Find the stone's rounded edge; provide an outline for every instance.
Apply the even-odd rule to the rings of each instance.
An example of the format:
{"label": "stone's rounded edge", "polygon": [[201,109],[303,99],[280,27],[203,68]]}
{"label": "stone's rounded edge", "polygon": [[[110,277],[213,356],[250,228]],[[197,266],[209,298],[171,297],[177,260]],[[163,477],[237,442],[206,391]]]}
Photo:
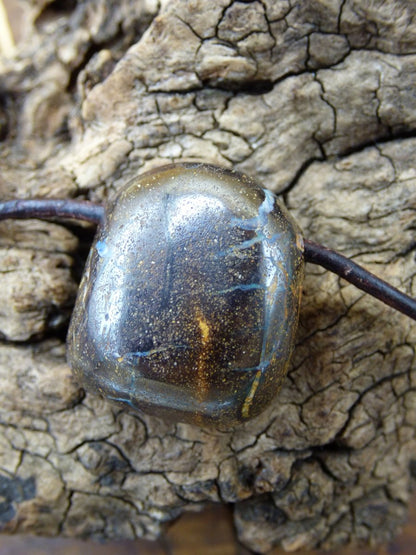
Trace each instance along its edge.
{"label": "stone's rounded edge", "polygon": [[[302,238],[299,228],[285,208],[273,193],[260,187],[252,178],[234,171],[206,164],[183,162],[151,170],[129,182],[117,195],[110,206],[105,220],[99,229],[86,266],[68,336],[68,359],[77,380],[85,389],[131,409],[153,414],[159,417],[203,425],[233,426],[256,416],[272,402],[284,380],[295,340],[303,276],[303,257]],[[187,310],[195,313],[192,322],[183,311],[179,325],[190,330],[185,340],[193,346],[189,365],[180,357],[173,362],[164,358],[163,347],[137,351],[134,364],[130,361],[125,364],[125,354],[117,352],[119,363],[110,363],[106,353],[98,362],[97,355],[101,347],[91,323],[90,310],[93,285],[99,279],[103,260],[108,254],[105,239],[110,235],[115,218],[125,218],[130,211],[125,208],[131,196],[142,198],[146,202],[162,187],[160,183],[175,183],[182,178],[187,183],[185,190],[194,187],[198,196],[203,175],[217,184],[217,195],[230,186],[239,202],[238,215],[226,216],[246,239],[226,250],[228,256],[236,256],[236,265],[243,259],[240,269],[251,265],[263,281],[259,284],[238,284],[229,287],[221,292],[239,299],[239,306],[235,308],[237,324],[241,329],[241,350],[250,339],[243,326],[261,322],[265,329],[257,342],[258,362],[249,367],[250,380],[229,373],[223,379],[226,395],[218,385],[218,374],[207,368],[213,360],[216,347],[210,343],[220,344],[218,326],[208,318],[205,322],[204,312],[216,315],[217,308],[203,288],[201,292],[203,307],[198,306],[199,301],[188,301]],[[160,374],[155,381],[138,368],[146,356],[160,358]],[[235,357],[236,333],[227,329],[232,321],[230,308],[225,302],[226,314],[221,316],[224,320],[226,342],[233,345],[227,349]],[[190,376],[193,390],[185,384],[172,380],[173,365],[179,366],[184,376]],[[220,394],[217,400],[212,398],[212,385],[208,380],[217,380],[215,387]],[[249,316],[252,307],[261,312],[256,321]],[[233,266],[229,261],[224,266],[224,272],[230,272]],[[158,225],[163,225],[163,215],[159,209]],[[227,189],[225,204],[232,202]],[[160,253],[165,248],[159,234]],[[164,289],[155,287],[153,293],[163,293]],[[161,377],[165,371],[168,375],[166,384]],[[157,202],[149,210],[162,208]],[[133,212],[137,210],[137,198],[133,203]],[[190,183],[191,174],[195,174],[195,183]],[[147,332],[143,324],[138,334]],[[147,317],[133,312],[138,319]],[[141,300],[142,305],[145,313],[148,308]],[[118,267],[117,273],[123,273],[123,268]],[[199,378],[190,373],[191,367]],[[215,262],[223,265],[221,257]],[[156,279],[153,273],[149,282]],[[193,253],[195,262],[198,253]],[[112,287],[116,289],[116,278]],[[148,324],[158,326],[149,320]]]}
{"label": "stone's rounded edge", "polygon": [[128,182],[120,193],[129,188],[130,185],[137,181],[145,181],[154,177],[158,178],[166,174],[178,173],[182,171],[195,171],[209,173],[220,177],[222,176],[231,177],[244,183],[258,188],[260,186],[255,179],[246,174],[230,168],[221,167],[213,164],[197,161],[182,161],[153,168],[147,171],[142,173]]}
{"label": "stone's rounded edge", "polygon": [[[132,179],[117,193],[108,206],[111,211],[135,190],[142,187],[151,189],[155,185],[164,182],[173,181],[181,177],[186,176],[189,181],[195,176],[195,186],[201,187],[201,177],[203,176],[210,182],[216,180],[224,186],[228,183],[234,183],[238,182],[242,187],[247,187],[253,190],[260,191],[261,187],[251,176],[233,169],[221,167],[209,163],[190,161],[185,161],[165,165],[157,168],[153,168],[143,173]],[[277,199],[277,203],[282,211],[286,210]],[[293,220],[290,215],[286,212],[286,217],[294,224]]]}

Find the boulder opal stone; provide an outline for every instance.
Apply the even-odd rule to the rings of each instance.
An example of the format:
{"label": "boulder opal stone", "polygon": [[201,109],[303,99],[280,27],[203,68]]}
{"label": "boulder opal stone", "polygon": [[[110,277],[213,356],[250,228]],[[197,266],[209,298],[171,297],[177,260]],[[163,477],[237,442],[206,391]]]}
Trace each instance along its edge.
{"label": "boulder opal stone", "polygon": [[90,253],[74,311],[68,337],[68,358],[77,379],[86,389],[133,409],[178,421],[233,425],[259,414],[274,398],[286,373],[295,338],[303,274],[303,243],[299,229],[274,194],[244,175],[204,164],[183,163],[168,166],[143,174],[129,183],[109,206]]}

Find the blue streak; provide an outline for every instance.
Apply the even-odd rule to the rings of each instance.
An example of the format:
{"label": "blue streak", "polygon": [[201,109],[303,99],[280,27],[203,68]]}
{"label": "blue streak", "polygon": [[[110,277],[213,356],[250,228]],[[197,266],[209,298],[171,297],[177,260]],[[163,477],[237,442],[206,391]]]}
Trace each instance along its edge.
{"label": "blue streak", "polygon": [[109,252],[109,248],[107,244],[103,241],[99,240],[101,241],[97,241],[95,247],[99,256],[101,257],[105,257]]}

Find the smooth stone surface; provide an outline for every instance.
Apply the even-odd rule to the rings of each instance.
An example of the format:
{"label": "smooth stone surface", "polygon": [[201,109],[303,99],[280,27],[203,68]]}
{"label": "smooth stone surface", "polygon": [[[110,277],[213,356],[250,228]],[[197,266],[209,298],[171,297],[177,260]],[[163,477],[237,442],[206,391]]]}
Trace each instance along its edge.
{"label": "smooth stone surface", "polygon": [[72,319],[68,337],[68,360],[80,384],[88,390],[133,408],[162,417],[199,424],[216,423],[232,425],[257,415],[273,400],[287,371],[296,331],[303,275],[303,242],[299,229],[273,194],[244,175],[204,164],[183,163],[168,166],[143,174],[128,184],[108,209],[106,220],[99,230],[89,256]]}

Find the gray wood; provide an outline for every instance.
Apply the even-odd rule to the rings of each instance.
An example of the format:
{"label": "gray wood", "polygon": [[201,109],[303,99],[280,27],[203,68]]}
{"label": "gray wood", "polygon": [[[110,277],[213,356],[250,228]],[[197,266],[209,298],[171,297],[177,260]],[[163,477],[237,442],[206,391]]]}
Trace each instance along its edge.
{"label": "gray wood", "polygon": [[[416,4],[403,0],[389,0],[369,3],[350,0],[231,2],[222,0],[80,1],[65,11],[54,11],[55,2],[25,2],[25,31],[16,60],[1,60],[0,157],[0,197],[75,197],[103,201],[137,173],[175,160],[197,159],[245,171],[282,195],[308,237],[341,251],[415,297],[416,153]],[[239,539],[248,547],[262,553],[279,544],[288,550],[390,540],[405,519],[416,462],[415,324],[318,267],[307,266],[298,340],[289,376],[278,399],[263,415],[232,432],[203,429],[125,412],[92,395],[82,396],[65,361],[64,331],[76,290],[84,235],[58,225],[32,221],[1,223],[0,350],[0,521],[3,532],[102,538],[157,537],[166,521],[212,502],[233,503]]]}

